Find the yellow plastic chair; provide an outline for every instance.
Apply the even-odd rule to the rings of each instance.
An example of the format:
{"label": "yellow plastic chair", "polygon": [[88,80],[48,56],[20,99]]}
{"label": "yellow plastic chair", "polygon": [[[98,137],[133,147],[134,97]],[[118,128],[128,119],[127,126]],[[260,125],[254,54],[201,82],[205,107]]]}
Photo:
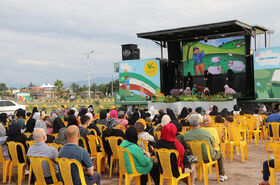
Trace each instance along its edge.
{"label": "yellow plastic chair", "polygon": [[118,164],[118,155],[117,148],[119,144],[118,143],[119,140],[123,141],[124,139],[121,137],[113,136],[109,136],[111,137],[106,137],[106,142],[107,140],[111,149],[112,153],[110,161],[110,169],[109,176],[111,179],[113,165],[115,161],[115,168],[117,168]]}
{"label": "yellow plastic chair", "polygon": [[53,136],[55,139],[58,137],[58,133],[54,133],[49,135]]}
{"label": "yellow plastic chair", "polygon": [[2,150],[1,145],[0,147],[0,163],[4,164],[3,165],[3,169],[2,167],[3,173],[3,178],[2,182],[5,183],[6,183],[7,175],[8,169],[9,171],[9,166],[11,162],[11,160],[5,160]]}
{"label": "yellow plastic chair", "polygon": [[[97,173],[98,172],[101,176],[101,170],[104,171],[105,169],[106,154],[105,151],[102,139],[98,136],[88,135],[86,136],[88,141],[89,146],[90,156],[92,158],[96,158]],[[100,152],[97,151],[97,145],[101,146],[100,147]]]}
{"label": "yellow plastic chair", "polygon": [[[13,167],[15,164],[18,168],[18,185],[21,185],[23,180],[25,179],[25,168],[27,167],[26,158],[26,152],[24,147],[22,143],[10,141],[8,143],[7,141],[8,150],[11,157],[11,161],[9,171],[9,184],[11,183],[11,179]],[[24,162],[22,163],[19,162],[18,159],[17,147],[19,147],[21,148],[24,160]]]}
{"label": "yellow plastic chair", "polygon": [[182,129],[181,134],[184,135],[185,133],[186,132],[192,129],[191,128],[190,126],[183,126]]}
{"label": "yellow plastic chair", "polygon": [[260,124],[260,122],[258,118],[254,116],[250,116],[252,117],[247,118],[248,128],[247,133],[248,131],[248,138],[250,143],[252,143],[252,138],[254,134],[255,141],[255,144],[258,145],[259,135],[261,138],[261,143],[263,143],[263,134],[259,128]]}
{"label": "yellow plastic chair", "polygon": [[[186,144],[189,145],[193,154],[193,155],[197,156],[198,160],[197,167],[198,165],[198,178],[201,182],[202,178],[202,172],[203,170],[204,178],[204,184],[207,185],[208,185],[208,167],[210,171],[213,164],[214,166],[215,164],[217,179],[217,180],[220,184],[219,172],[218,163],[217,161],[213,161],[210,154],[210,150],[209,145],[207,141],[186,141]],[[205,148],[206,147],[208,158],[208,162],[207,163],[203,161],[202,152],[202,150],[203,144]]]}
{"label": "yellow plastic chair", "polygon": [[[218,123],[215,127],[217,130],[219,136],[220,142],[220,149],[223,154],[223,157],[225,160],[226,156],[230,157],[229,142],[227,134],[227,127],[223,125],[218,125]],[[227,149],[227,154],[226,152]]]}
{"label": "yellow plastic chair", "polygon": [[140,148],[144,148],[145,150],[145,152],[149,152],[148,145],[148,144],[147,140],[139,138],[137,142],[137,144]]}
{"label": "yellow plastic chair", "polygon": [[49,146],[51,146],[57,149],[58,152],[60,149],[61,148],[64,146],[62,144],[52,143],[45,143]]}
{"label": "yellow plastic chair", "polygon": [[123,131],[125,134],[126,129],[125,126],[121,125],[120,126],[119,124],[115,126],[114,129],[119,129]]}
{"label": "yellow plastic chair", "polygon": [[25,132],[24,135],[28,138],[33,134],[29,132]]}
{"label": "yellow plastic chair", "polygon": [[[119,146],[117,147],[119,162],[120,167],[119,172],[119,185],[122,185],[123,174],[125,177],[125,185],[130,185],[131,180],[135,177],[135,185],[140,185],[140,177],[142,174],[137,172],[134,162],[134,160],[130,152],[126,149]],[[124,154],[125,152],[128,156],[130,165],[131,165],[132,173],[130,174],[127,172],[125,164]],[[148,184],[151,185],[150,174],[148,174]]]}
{"label": "yellow plastic chair", "polygon": [[30,141],[26,141],[26,144],[28,148],[35,144],[35,141],[33,140],[28,140]]}
{"label": "yellow plastic chair", "polygon": [[182,171],[181,167],[178,167],[179,175],[179,177],[177,178],[173,176],[170,157],[173,154],[175,154],[177,159],[178,159],[178,151],[177,151],[173,149],[155,149],[155,152],[159,160],[160,165],[162,169],[162,173],[160,173],[160,185],[164,185],[163,184],[165,178],[167,180],[169,185],[177,185],[179,180],[186,178],[188,178],[188,184],[191,185],[191,178],[190,173],[182,173]]}
{"label": "yellow plastic chair", "polygon": [[96,124],[96,125],[98,128],[101,134],[102,137],[103,133],[103,132],[105,129],[106,128],[105,125],[100,124]]}
{"label": "yellow plastic chair", "polygon": [[97,133],[95,129],[88,129],[89,131],[94,133],[95,136],[97,136]]}
{"label": "yellow plastic chair", "polygon": [[[268,124],[268,128],[270,135],[269,133],[270,141],[271,142],[275,142],[276,139],[278,143],[280,140],[280,132],[279,134],[280,123],[278,122],[272,122]],[[270,134],[274,135],[271,137]],[[270,133],[271,132],[273,133]]]}
{"label": "yellow plastic chair", "polygon": [[234,160],[233,159],[233,150],[235,146],[238,154],[239,152],[239,146],[241,151],[242,162],[245,162],[245,158],[248,159],[248,153],[246,139],[246,134],[243,135],[245,135],[242,141],[241,134],[241,127],[233,124],[228,126],[229,133],[229,137],[230,153],[230,161]]}
{"label": "yellow plastic chair", "polygon": [[64,124],[65,127],[67,127],[68,123],[68,121],[67,121],[63,118],[62,120]]}
{"label": "yellow plastic chair", "polygon": [[154,135],[157,140],[160,140],[161,136],[161,131],[154,131]]}
{"label": "yellow plastic chair", "polygon": [[81,181],[81,185],[86,185],[86,182],[84,176],[83,168],[79,161],[78,161],[74,159],[60,158],[56,158],[56,162],[58,163],[60,171],[64,184],[70,185],[74,185],[72,180],[71,167],[72,164],[76,165],[78,169],[79,173],[80,181]]}
{"label": "yellow plastic chair", "polygon": [[[270,159],[268,150],[270,149],[268,148],[271,148],[273,152],[274,158],[274,168],[270,167],[269,166],[270,176],[270,184],[272,185],[276,185],[276,174],[274,173],[279,172],[280,172],[280,143],[266,143],[266,147],[268,162],[268,167],[269,165],[269,161]],[[277,184],[279,184],[278,182]]]}
{"label": "yellow plastic chair", "polygon": [[[87,151],[88,151],[87,148],[87,143],[85,139],[86,138],[80,137],[79,140],[79,145],[82,147]],[[82,146],[81,145],[82,143]]]}
{"label": "yellow plastic chair", "polygon": [[36,180],[35,185],[47,185],[47,183],[45,181],[44,174],[42,166],[43,162],[47,162],[49,166],[50,171],[52,179],[53,179],[53,184],[51,185],[63,185],[63,183],[59,181],[58,180],[56,176],[55,169],[53,163],[49,158],[43,157],[35,157],[29,156],[30,161],[31,165],[30,164],[29,182],[30,182],[32,172],[32,170],[36,178]]}

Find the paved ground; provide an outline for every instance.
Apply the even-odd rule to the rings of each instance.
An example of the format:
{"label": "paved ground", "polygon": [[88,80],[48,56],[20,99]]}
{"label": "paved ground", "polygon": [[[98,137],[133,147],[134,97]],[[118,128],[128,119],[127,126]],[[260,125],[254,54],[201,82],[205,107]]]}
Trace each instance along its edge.
{"label": "paved ground", "polygon": [[[265,148],[264,144],[260,144],[257,146],[254,144],[248,144],[248,152],[249,156],[248,160],[244,163],[241,162],[241,156],[234,154],[233,162],[231,162],[227,158],[225,162],[225,168],[229,180],[220,184],[227,185],[240,185],[238,184],[254,185],[258,184],[262,179],[261,168],[262,170],[262,163],[266,158]],[[102,174],[102,178],[101,183],[103,185],[109,185],[118,184],[118,175],[114,174],[112,178],[108,178],[108,172]],[[215,170],[213,168],[213,174],[209,174],[209,185],[217,185]],[[16,179],[17,175],[15,174],[11,184],[16,185]],[[196,185],[203,185],[205,181],[201,181],[196,180]],[[277,174],[277,180],[276,184],[280,184],[280,176]],[[27,185],[27,181],[26,179],[22,185]],[[180,181],[178,185],[183,185],[184,183]],[[0,175],[2,172],[2,165],[0,168]],[[16,173],[16,168],[13,172]],[[2,182],[2,175],[0,177]],[[131,183],[134,184],[134,181]],[[123,183],[124,185],[124,180]]]}

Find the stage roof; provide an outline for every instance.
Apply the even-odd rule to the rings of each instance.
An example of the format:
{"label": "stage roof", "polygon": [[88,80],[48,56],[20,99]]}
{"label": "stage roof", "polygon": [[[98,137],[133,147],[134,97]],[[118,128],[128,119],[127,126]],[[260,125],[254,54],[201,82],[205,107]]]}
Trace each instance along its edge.
{"label": "stage roof", "polygon": [[251,26],[236,20],[231,20],[233,21],[228,21],[216,23],[200,25],[188,27],[184,27],[173,29],[162,30],[150,32],[141,33],[137,33],[137,36],[140,38],[148,39],[156,41],[162,41],[166,42],[171,41],[186,41],[205,40],[225,37],[245,35],[253,35],[253,32],[256,31],[256,34],[263,34],[269,30],[261,26]]}

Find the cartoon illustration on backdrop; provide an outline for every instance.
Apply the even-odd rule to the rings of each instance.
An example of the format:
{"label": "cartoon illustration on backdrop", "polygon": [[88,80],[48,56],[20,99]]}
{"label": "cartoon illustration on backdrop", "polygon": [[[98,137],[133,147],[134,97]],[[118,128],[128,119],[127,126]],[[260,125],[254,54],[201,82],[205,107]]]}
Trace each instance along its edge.
{"label": "cartoon illustration on backdrop", "polygon": [[129,76],[125,76],[126,92],[126,95],[129,96],[130,96],[130,85],[129,80],[130,82],[130,77]]}
{"label": "cartoon illustration on backdrop", "polygon": [[194,67],[194,69],[195,75],[199,75],[199,71],[201,75],[204,75],[205,67],[203,62],[203,58],[205,55],[204,51],[202,50],[201,52],[198,47],[194,47],[193,50]]}

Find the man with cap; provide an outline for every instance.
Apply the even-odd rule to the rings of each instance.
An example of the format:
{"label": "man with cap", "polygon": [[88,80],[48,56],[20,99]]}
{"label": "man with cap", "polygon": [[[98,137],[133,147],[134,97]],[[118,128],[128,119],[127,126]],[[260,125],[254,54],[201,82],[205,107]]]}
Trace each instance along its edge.
{"label": "man with cap", "polygon": [[198,47],[194,47],[193,50],[193,55],[194,65],[194,69],[195,75],[199,75],[199,71],[200,71],[200,74],[203,75],[204,75],[204,73],[205,67],[203,62],[203,58],[205,55],[203,49],[201,52]]}

